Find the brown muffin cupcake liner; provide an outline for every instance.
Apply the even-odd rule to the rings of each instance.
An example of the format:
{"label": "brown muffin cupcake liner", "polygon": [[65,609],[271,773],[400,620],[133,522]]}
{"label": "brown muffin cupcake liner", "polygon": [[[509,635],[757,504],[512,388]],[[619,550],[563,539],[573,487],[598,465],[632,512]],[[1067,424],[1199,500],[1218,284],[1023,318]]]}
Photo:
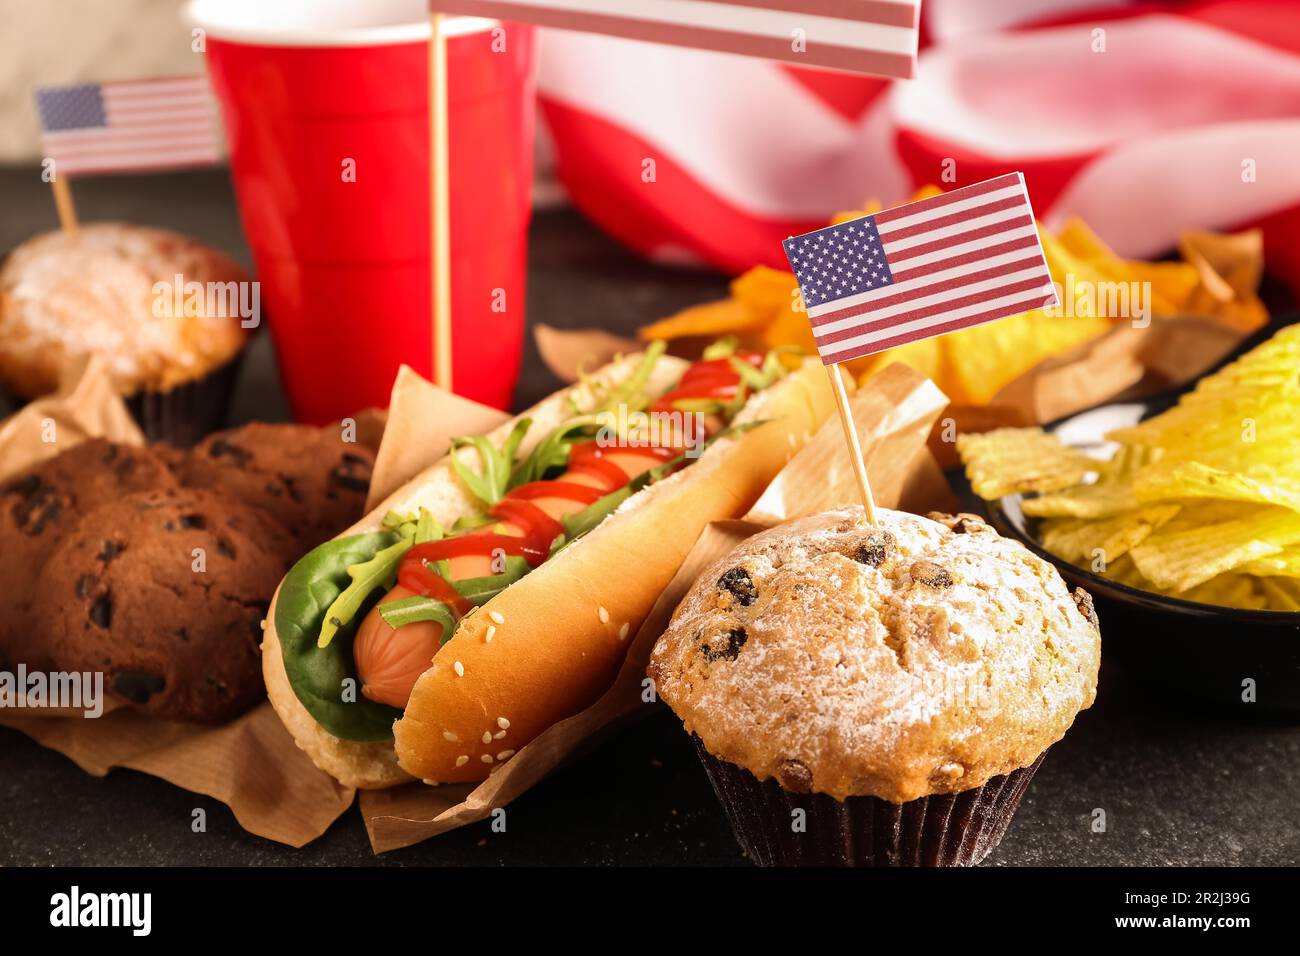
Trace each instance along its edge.
{"label": "brown muffin cupcake liner", "polygon": [[143,391],[124,399],[147,441],[164,441],[178,447],[189,447],[224,425],[244,350],[234,358],[198,379],[184,383],[164,392]]}
{"label": "brown muffin cupcake liner", "polygon": [[[694,744],[741,847],[752,862],[765,866],[974,866],[983,860],[1000,842],[1032,778],[1045,756],[1044,752],[1032,765],[989,780],[983,786],[951,794],[935,794],[897,805],[871,796],[851,797],[842,802],[820,793],[798,794],[783,789],[774,779],[761,781],[737,765],[715,758],[694,735]],[[805,832],[793,832],[792,815],[796,809],[805,811]]]}

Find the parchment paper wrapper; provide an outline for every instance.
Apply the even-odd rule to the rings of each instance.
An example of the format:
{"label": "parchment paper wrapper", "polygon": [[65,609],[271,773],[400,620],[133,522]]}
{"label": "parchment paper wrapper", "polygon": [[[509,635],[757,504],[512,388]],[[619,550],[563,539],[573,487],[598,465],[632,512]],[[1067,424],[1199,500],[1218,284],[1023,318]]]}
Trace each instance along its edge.
{"label": "parchment paper wrapper", "polygon": [[[629,645],[628,656],[612,688],[591,707],[549,728],[481,784],[431,787],[416,785],[360,794],[360,803],[373,848],[378,852],[400,848],[484,818],[522,794],[581,749],[590,745],[625,720],[648,711],[643,685],[650,650],[679,602],[704,566],[752,534],[779,522],[858,500],[855,483],[839,420],[830,420],[788,464],[744,519],[710,524]],[[934,384],[905,366],[893,366],[860,390],[851,402],[877,502],[883,506],[924,510],[952,507],[952,494],[925,447],[926,436],[947,400]]]}

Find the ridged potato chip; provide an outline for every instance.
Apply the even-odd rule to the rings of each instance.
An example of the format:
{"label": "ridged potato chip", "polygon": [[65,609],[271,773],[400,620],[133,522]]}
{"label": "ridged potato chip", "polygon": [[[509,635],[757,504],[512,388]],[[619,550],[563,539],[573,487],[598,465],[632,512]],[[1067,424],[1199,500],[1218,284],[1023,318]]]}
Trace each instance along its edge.
{"label": "ridged potato chip", "polygon": [[1178,504],[1153,506],[1119,514],[1099,521],[1067,519],[1045,523],[1039,539],[1045,548],[1068,561],[1100,571],[1127,553],[1177,514],[1180,509]]}
{"label": "ridged potato chip", "polygon": [[1264,507],[1250,517],[1168,533],[1164,529],[1131,551],[1133,561],[1142,574],[1161,587],[1182,592],[1249,561],[1279,553],[1286,546],[1300,540],[1300,515],[1281,508]]}
{"label": "ridged potato chip", "polygon": [[1300,611],[1300,583],[1295,578],[1285,577],[1263,577],[1258,580],[1267,599],[1267,606],[1272,609],[1290,611]]}
{"label": "ridged potato chip", "polygon": [[976,493],[987,500],[1018,492],[1035,491],[1051,491],[1076,485],[1088,473],[1097,469],[1099,463],[1077,450],[1064,446],[1057,437],[1037,428],[1001,428],[989,432],[958,436],[957,447],[966,467],[966,472]]}
{"label": "ridged potato chip", "polygon": [[1300,548],[1291,547],[1269,557],[1256,559],[1241,565],[1240,570],[1244,573],[1264,577],[1300,578]]}
{"label": "ridged potato chip", "polygon": [[1206,498],[1276,505],[1300,512],[1300,487],[1291,481],[1274,476],[1259,479],[1243,474],[1226,471],[1196,462],[1158,462],[1142,469],[1133,482],[1133,492],[1139,503],[1184,498]]}
{"label": "ridged potato chip", "polygon": [[1268,600],[1258,580],[1243,574],[1229,572],[1215,577],[1179,595],[1182,599],[1223,606],[1247,609],[1262,609],[1268,606]]}
{"label": "ridged potato chip", "polygon": [[[1096,478],[1023,499],[1024,514],[1042,520],[1037,533],[1045,548],[1063,559],[1123,584],[1192,601],[1234,607],[1300,611],[1300,377],[1300,326],[1292,326],[1201,382],[1173,408],[1146,421],[1106,435],[1121,446],[1108,462],[1093,463]],[[1004,491],[1037,470],[1023,455],[1001,454],[968,438],[957,443],[977,493]],[[1059,450],[1035,438],[1036,444],[1021,442],[1024,453],[1045,448],[1046,471],[1064,476]],[[1089,237],[1067,230],[1067,247],[1076,254],[1089,248]]]}

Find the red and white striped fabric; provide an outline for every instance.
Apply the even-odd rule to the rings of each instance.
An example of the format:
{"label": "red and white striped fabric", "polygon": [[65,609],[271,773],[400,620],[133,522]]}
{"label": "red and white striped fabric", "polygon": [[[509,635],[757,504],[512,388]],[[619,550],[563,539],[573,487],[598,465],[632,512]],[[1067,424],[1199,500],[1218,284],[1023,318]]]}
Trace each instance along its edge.
{"label": "red and white striped fabric", "polygon": [[782,244],[799,284],[820,356],[826,364],[844,362],[921,339],[1058,304],[1022,175],[1013,173],[788,239]]}
{"label": "red and white striped fabric", "polygon": [[442,12],[521,21],[556,28],[730,53],[893,77],[913,76],[918,44],[918,0],[431,0],[430,9]]}
{"label": "red and white striped fabric", "polygon": [[67,175],[161,170],[213,164],[218,158],[215,120],[209,86],[205,74],[189,76],[37,88],[36,99],[46,157],[55,160],[57,173]]}
{"label": "red and white striped fabric", "polygon": [[[1295,0],[1211,0],[1179,3],[1090,0],[927,0],[922,9],[922,51],[915,80],[900,82],[803,69],[785,64],[551,30],[542,41],[541,105],[559,175],[577,205],[602,227],[641,253],[663,261],[705,263],[736,273],[756,264],[782,265],[780,240],[824,225],[830,216],[876,197],[889,204],[906,198],[918,185],[962,186],[1014,169],[1024,172],[1038,216],[1050,226],[1079,213],[1122,255],[1153,256],[1169,251],[1184,228],[1263,227],[1269,270],[1300,285],[1300,94],[1300,21]],[[646,158],[654,158],[654,181],[643,179]]]}

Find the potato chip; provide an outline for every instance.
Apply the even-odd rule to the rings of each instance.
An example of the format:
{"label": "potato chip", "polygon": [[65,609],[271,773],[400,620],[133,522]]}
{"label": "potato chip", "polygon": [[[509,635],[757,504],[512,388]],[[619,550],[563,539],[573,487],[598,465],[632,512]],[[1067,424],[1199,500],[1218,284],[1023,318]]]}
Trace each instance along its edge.
{"label": "potato chip", "polygon": [[643,341],[664,340],[694,336],[721,336],[760,328],[767,323],[767,317],[757,312],[744,302],[731,299],[694,306],[639,330],[639,336]]}
{"label": "potato chip", "polygon": [[1300,578],[1300,548],[1292,547],[1270,556],[1249,561],[1240,566],[1239,570],[1243,573],[1264,577],[1265,576]]}
{"label": "potato chip", "polygon": [[1300,512],[1300,485],[1274,475],[1262,481],[1248,475],[1225,471],[1196,461],[1154,463],[1142,469],[1133,481],[1133,491],[1138,501],[1143,502],[1182,498],[1208,498],[1276,505]]}
{"label": "potato chip", "polygon": [[[783,305],[776,313],[774,317],[761,333],[760,342],[763,348],[769,349],[794,344],[810,354],[816,354],[816,345],[806,313],[796,310],[790,305]],[[850,371],[856,371],[853,367],[850,362]]]}
{"label": "potato chip", "polygon": [[1132,445],[1125,445],[1120,447],[1110,459],[1099,463],[1099,484],[1125,485],[1130,484],[1138,472],[1147,465],[1160,459],[1163,453],[1161,449]]}
{"label": "potato chip", "polygon": [[1126,267],[1129,280],[1149,284],[1151,311],[1158,316],[1175,316],[1189,311],[1188,304],[1200,281],[1197,270],[1186,263],[1176,262],[1127,262]]}
{"label": "potato chip", "polygon": [[1181,599],[1228,607],[1251,609],[1262,609],[1268,605],[1268,599],[1260,588],[1256,579],[1245,575],[1229,572],[1215,577],[1178,595]]}
{"label": "potato chip", "polygon": [[1133,562],[1131,556],[1126,554],[1108,564],[1105,570],[1100,572],[1102,576],[1128,586],[1146,590],[1156,590],[1155,586],[1142,575]]}
{"label": "potato chip", "polygon": [[1082,485],[1066,490],[1025,499],[1021,504],[1025,514],[1035,517],[1068,517],[1094,519],[1109,518],[1135,509],[1139,503],[1135,497],[1130,486],[1098,483],[1088,485]]}
{"label": "potato chip", "polygon": [[749,305],[760,313],[771,314],[789,307],[798,297],[798,282],[791,272],[760,266],[751,269],[733,280],[730,287],[732,297]]}
{"label": "potato chip", "polygon": [[[1085,315],[1068,316],[1042,310],[1033,311],[953,332],[940,337],[959,394],[965,395],[968,403],[987,404],[1007,385],[1048,359],[1107,333],[1111,327],[1109,320]],[[945,381],[939,383],[947,392],[953,383]]]}
{"label": "potato chip", "polygon": [[1110,265],[1121,266],[1123,262],[1091,229],[1082,219],[1076,216],[1071,216],[1060,231],[1058,238],[1062,246],[1077,258],[1087,260],[1095,266],[1103,269]]}
{"label": "potato chip", "polygon": [[1050,491],[1075,485],[1089,472],[1098,467],[1095,461],[1077,450],[1066,447],[1058,438],[1038,428],[1004,428],[984,433],[958,436],[957,447],[966,468],[966,472],[976,493],[987,500],[1016,492],[1037,491]]}
{"label": "potato chip", "polygon": [[1182,592],[1246,562],[1279,553],[1285,546],[1300,540],[1300,515],[1281,508],[1263,506],[1250,517],[1172,532],[1162,529],[1130,552],[1138,569],[1160,587]]}
{"label": "potato chip", "polygon": [[[940,336],[918,340],[868,357],[864,362],[864,381],[888,365],[898,362],[906,365],[936,382],[954,380],[948,368],[947,352]],[[953,393],[945,388],[945,392],[951,402],[959,404],[971,404],[964,393]]]}
{"label": "potato chip", "polygon": [[1263,577],[1258,579],[1267,602],[1268,609],[1295,612],[1300,610],[1300,581],[1290,577]]}
{"label": "potato chip", "polygon": [[1100,521],[1065,519],[1050,522],[1043,527],[1039,538],[1045,548],[1063,559],[1092,569],[1097,573],[1125,555],[1178,513],[1181,506],[1174,504],[1147,507],[1122,513]]}

